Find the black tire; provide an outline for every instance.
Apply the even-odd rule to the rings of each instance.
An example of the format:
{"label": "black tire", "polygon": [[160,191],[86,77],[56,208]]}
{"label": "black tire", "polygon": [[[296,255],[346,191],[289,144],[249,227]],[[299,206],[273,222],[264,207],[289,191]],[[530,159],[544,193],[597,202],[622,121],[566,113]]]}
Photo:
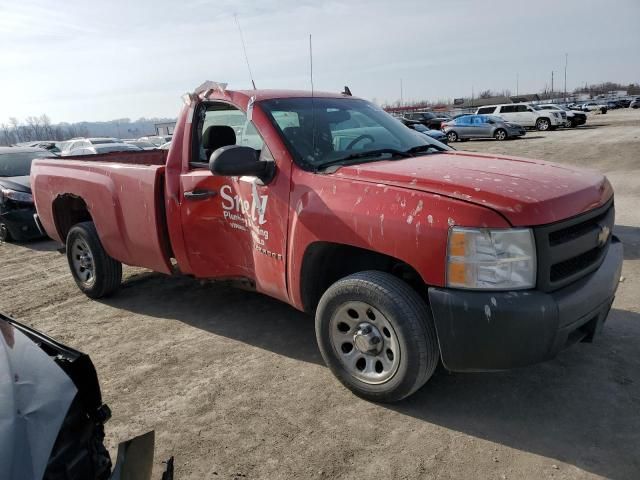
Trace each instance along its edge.
{"label": "black tire", "polygon": [[536,129],[540,131],[546,131],[550,129],[551,125],[550,120],[547,118],[539,118],[536,122]]}
{"label": "black tire", "polygon": [[0,223],[0,242],[10,242],[12,241],[12,237],[5,223]]}
{"label": "black tire", "polygon": [[568,128],[576,128],[576,122],[575,120],[571,118],[572,119],[568,119],[568,124],[569,122]]}
{"label": "black tire", "polygon": [[[80,290],[89,297],[96,299],[111,295],[120,287],[122,276],[122,264],[108,255],[101,243],[93,222],[83,222],[74,226],[68,233],[66,243],[66,250],[67,258],[71,272]],[[83,273],[73,264],[79,260],[78,252],[74,246],[77,242],[84,242],[89,252],[92,265],[92,280],[88,281],[79,276]]]}
{"label": "black tire", "polygon": [[494,133],[494,138],[499,141],[502,141],[508,139],[508,135],[507,131],[501,128],[498,128]]}
{"label": "black tire", "polygon": [[447,138],[449,143],[451,143],[455,142],[459,139],[458,134],[454,131],[449,131],[447,134]]}
{"label": "black tire", "polygon": [[[320,351],[327,365],[340,382],[358,396],[374,402],[395,402],[407,397],[423,386],[432,375],[439,361],[439,350],[435,327],[429,310],[424,300],[406,283],[390,274],[378,271],[364,271],[349,276],[336,282],[325,292],[320,301],[316,313],[316,336]],[[345,367],[331,339],[331,325],[336,323],[334,316],[352,302],[359,302],[372,307],[383,315],[384,321],[391,325],[397,346],[397,354],[399,358],[396,369],[383,383],[369,383],[358,378]],[[366,355],[358,352],[359,357]]]}

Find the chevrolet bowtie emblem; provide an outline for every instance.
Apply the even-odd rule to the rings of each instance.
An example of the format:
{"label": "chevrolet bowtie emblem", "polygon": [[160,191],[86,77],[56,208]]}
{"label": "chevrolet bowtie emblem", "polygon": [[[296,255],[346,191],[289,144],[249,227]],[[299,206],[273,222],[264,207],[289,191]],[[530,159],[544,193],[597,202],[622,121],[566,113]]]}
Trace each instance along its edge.
{"label": "chevrolet bowtie emblem", "polygon": [[610,228],[607,226],[601,226],[598,234],[597,241],[599,247],[601,247],[605,245],[609,237],[610,233]]}

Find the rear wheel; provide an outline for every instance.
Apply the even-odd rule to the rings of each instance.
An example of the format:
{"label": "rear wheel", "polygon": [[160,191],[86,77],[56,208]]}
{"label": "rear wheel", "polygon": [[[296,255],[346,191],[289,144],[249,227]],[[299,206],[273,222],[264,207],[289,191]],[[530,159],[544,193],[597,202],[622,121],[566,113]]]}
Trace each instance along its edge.
{"label": "rear wheel", "polygon": [[454,131],[451,131],[447,133],[447,138],[450,143],[457,141],[459,137],[458,138],[458,134]]}
{"label": "rear wheel", "polygon": [[11,235],[5,223],[0,223],[0,242],[10,242],[12,239]]}
{"label": "rear wheel", "polygon": [[74,226],[68,233],[66,244],[66,253],[70,269],[76,283],[82,292],[91,298],[99,298],[107,296],[115,292],[121,284],[122,272],[122,264],[108,255],[101,243],[93,222],[83,222]]}
{"label": "rear wheel", "polygon": [[503,129],[497,129],[494,134],[494,138],[499,141],[501,141],[506,140],[508,136],[506,131]]}
{"label": "rear wheel", "polygon": [[357,395],[372,401],[391,402],[401,400],[419,389],[433,374],[439,359],[439,352],[434,324],[424,300],[405,282],[387,273],[376,271],[365,271],[347,277],[333,284],[321,298],[316,314],[316,336],[321,353],[326,363],[337,378],[348,388]]}
{"label": "rear wheel", "polygon": [[545,131],[549,130],[550,125],[550,121],[546,118],[539,118],[536,122],[536,129],[540,131]]}

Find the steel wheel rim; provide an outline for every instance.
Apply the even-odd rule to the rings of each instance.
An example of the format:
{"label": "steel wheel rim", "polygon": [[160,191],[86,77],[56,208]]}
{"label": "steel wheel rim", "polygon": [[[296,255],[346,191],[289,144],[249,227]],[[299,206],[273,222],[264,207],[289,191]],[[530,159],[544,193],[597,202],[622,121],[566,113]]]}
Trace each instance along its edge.
{"label": "steel wheel rim", "polygon": [[542,120],[539,122],[539,126],[540,130],[544,131],[548,129],[549,124],[548,121],[544,120]]}
{"label": "steel wheel rim", "polygon": [[457,134],[456,134],[453,132],[452,132],[447,135],[448,139],[448,141],[453,142],[455,142],[457,138]]}
{"label": "steel wheel rim", "polygon": [[504,140],[506,137],[506,135],[504,131],[498,131],[496,135],[496,138],[499,140]]}
{"label": "steel wheel rim", "polygon": [[0,224],[0,241],[6,241],[8,237],[8,230],[5,224]]}
{"label": "steel wheel rim", "polygon": [[[401,354],[398,339],[392,324],[378,309],[364,302],[346,302],[337,309],[330,321],[330,339],[334,352],[342,366],[353,376],[364,383],[375,385],[384,383],[390,380],[396,373],[400,364]],[[380,339],[377,343],[374,338]]]}
{"label": "steel wheel rim", "polygon": [[91,287],[95,282],[95,267],[93,255],[86,241],[81,238],[75,238],[71,246],[71,258],[74,271],[76,276],[84,286]]}

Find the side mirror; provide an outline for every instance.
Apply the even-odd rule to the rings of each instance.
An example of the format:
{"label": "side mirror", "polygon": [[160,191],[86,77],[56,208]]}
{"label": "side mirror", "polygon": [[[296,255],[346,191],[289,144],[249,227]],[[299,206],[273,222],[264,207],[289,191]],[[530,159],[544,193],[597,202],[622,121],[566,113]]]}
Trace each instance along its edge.
{"label": "side mirror", "polygon": [[255,176],[261,179],[264,183],[268,183],[272,179],[275,172],[275,162],[271,161],[263,161],[259,160],[256,150],[250,147],[235,145],[231,145],[219,148],[212,153],[209,163],[209,168],[212,173],[217,176]]}

